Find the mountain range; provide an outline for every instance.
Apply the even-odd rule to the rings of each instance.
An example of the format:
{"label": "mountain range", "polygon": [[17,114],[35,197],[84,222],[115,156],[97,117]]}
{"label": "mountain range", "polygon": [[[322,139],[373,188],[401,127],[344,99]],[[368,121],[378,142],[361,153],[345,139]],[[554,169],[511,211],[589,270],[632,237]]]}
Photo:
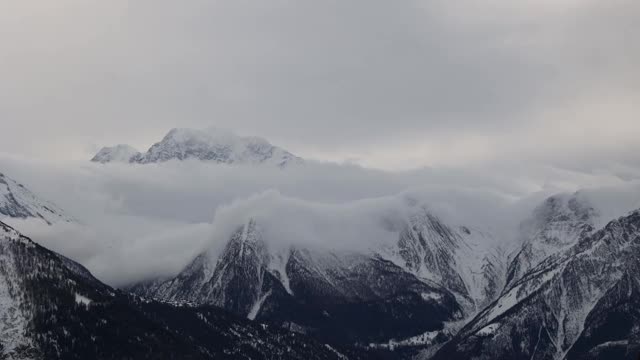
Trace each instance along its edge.
{"label": "mountain range", "polygon": [[640,350],[638,320],[639,311],[637,290],[640,283],[640,210],[613,220],[599,230],[595,227],[601,220],[598,212],[585,197],[577,193],[549,197],[520,226],[520,241],[508,249],[487,234],[466,226],[446,223],[425,207],[418,205],[396,230],[390,245],[359,252],[344,252],[298,245],[273,247],[259,222],[251,218],[231,235],[223,252],[216,256],[206,251],[175,277],[138,284],[130,288],[133,293],[163,301],[218,306],[243,317],[284,327],[336,345],[393,350],[396,358],[445,359],[559,359],[612,358],[633,359]]}
{"label": "mountain range", "polygon": [[[616,218],[609,218],[581,191],[571,194],[558,194],[545,199],[520,223],[515,238],[503,239],[497,233],[456,221],[431,208],[429,203],[404,195],[402,210],[378,222],[388,239],[351,250],[306,242],[283,243],[271,229],[268,219],[250,214],[240,218],[221,249],[206,249],[174,277],[156,278],[117,290],[97,280],[81,265],[42,247],[4,223],[0,223],[0,355],[10,359],[162,359],[166,358],[207,359],[220,358],[365,359],[636,359],[640,345],[640,209]],[[230,151],[223,159],[210,152],[222,142],[189,130],[173,130],[144,155],[125,147],[99,153],[99,162],[120,161],[142,163],[192,159],[228,163],[284,165],[301,160],[292,156],[282,163],[281,149],[259,159],[255,152]],[[62,209],[42,199],[6,175],[0,173],[0,214],[7,218],[38,218],[50,224],[73,221]]]}
{"label": "mountain range", "polygon": [[[640,210],[612,221],[603,228],[578,238],[575,244],[546,258],[533,267],[520,278],[514,278],[495,301],[473,319],[448,343],[436,354],[435,359],[511,359],[518,358],[541,359],[634,359],[640,351],[640,262]],[[518,267],[517,258],[511,267]]]}
{"label": "mountain range", "polygon": [[197,160],[214,163],[229,164],[246,164],[250,165],[265,164],[282,167],[303,163],[302,159],[283,149],[273,145],[263,138],[239,136],[229,131],[212,128],[200,130],[182,128],[180,129],[173,129],[160,141],[149,148],[147,152],[141,153],[129,145],[118,145],[111,147],[103,147],[90,161],[101,163],[119,162],[145,164],[163,162],[171,160]]}
{"label": "mountain range", "polygon": [[274,326],[262,324],[237,317],[216,307],[202,306],[174,305],[140,298],[110,287],[95,279],[85,268],[61,255],[43,248],[0,221],[0,353],[4,359],[252,359],[290,358],[295,359],[328,359],[367,358],[353,350],[343,352],[305,336]]}

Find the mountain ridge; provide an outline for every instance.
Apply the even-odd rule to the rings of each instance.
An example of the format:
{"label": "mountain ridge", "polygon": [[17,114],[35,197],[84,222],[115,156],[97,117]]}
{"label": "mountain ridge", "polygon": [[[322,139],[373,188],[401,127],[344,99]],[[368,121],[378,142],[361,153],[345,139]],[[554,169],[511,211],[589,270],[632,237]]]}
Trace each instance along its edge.
{"label": "mountain ridge", "polygon": [[[298,245],[270,247],[269,239],[264,239],[260,223],[251,218],[231,236],[222,254],[213,256],[205,251],[177,277],[133,290],[145,296],[203,303],[211,302],[235,312],[241,316],[292,329],[329,341],[348,338],[348,343],[373,348],[396,349],[398,358],[468,359],[552,358],[557,359],[598,358],[594,353],[620,354],[621,349],[635,350],[633,339],[640,338],[640,331],[618,318],[627,312],[633,320],[640,310],[632,296],[640,287],[640,281],[633,271],[614,264],[621,255],[633,270],[640,267],[636,262],[640,246],[592,251],[603,256],[592,256],[588,248],[605,242],[621,243],[634,236],[640,239],[640,210],[610,221],[600,229],[603,218],[590,202],[576,193],[551,196],[534,209],[520,227],[522,242],[512,248],[504,248],[489,234],[467,226],[445,223],[425,206],[414,204],[412,213],[401,223],[384,225],[395,230],[395,241],[366,251],[326,250]],[[613,339],[600,329],[622,323],[624,335]],[[524,342],[522,352],[504,344],[511,339]],[[223,284],[242,284],[242,292],[234,289]],[[535,341],[548,332],[549,341]],[[418,323],[402,318],[410,313]],[[612,343],[593,343],[603,337]],[[625,231],[617,225],[627,219]],[[438,320],[428,325],[426,319]],[[534,333],[522,329],[534,328]]]}
{"label": "mountain ridge", "polygon": [[[393,339],[411,338],[425,333],[444,334],[449,322],[457,322],[471,315],[497,295],[504,281],[501,272],[505,265],[497,261],[492,251],[479,251],[484,247],[493,249],[486,235],[466,227],[450,226],[418,205],[415,214],[406,220],[389,246],[361,251],[312,248],[299,245],[277,246],[264,237],[260,223],[251,218],[232,234],[221,254],[212,257],[206,250],[174,278],[135,286],[131,290],[141,295],[163,300],[213,304],[249,318],[295,328],[331,340],[350,339],[351,343],[383,343]],[[434,259],[440,259],[441,263],[431,267]],[[495,269],[478,275],[483,268]],[[472,264],[464,264],[476,256]]]}
{"label": "mountain ridge", "polygon": [[[571,248],[548,257],[505,290],[499,298],[465,326],[455,338],[438,352],[433,359],[464,359],[474,356],[479,359],[509,359],[513,358],[550,359],[568,359],[601,358],[605,353],[616,358],[634,359],[640,349],[640,332],[632,319],[640,319],[640,309],[638,302],[640,275],[640,209],[612,221],[603,228],[582,238]],[[620,318],[619,306],[627,306],[624,315]]]}
{"label": "mountain ridge", "polygon": [[33,193],[27,188],[23,184],[19,183],[5,174],[0,173],[0,221],[3,216],[10,218],[24,219],[31,218],[41,219],[50,225],[59,222],[73,222],[73,219],[66,215],[62,209],[50,202],[42,199]]}
{"label": "mountain ridge", "polygon": [[247,164],[251,165],[266,164],[281,167],[303,163],[302,159],[283,149],[273,145],[263,138],[239,136],[229,131],[212,128],[199,130],[184,128],[174,128],[165,135],[162,140],[154,144],[144,154],[127,145],[120,145],[102,148],[91,161],[101,163],[119,162],[143,164],[158,163],[173,160],[196,160],[222,164]]}

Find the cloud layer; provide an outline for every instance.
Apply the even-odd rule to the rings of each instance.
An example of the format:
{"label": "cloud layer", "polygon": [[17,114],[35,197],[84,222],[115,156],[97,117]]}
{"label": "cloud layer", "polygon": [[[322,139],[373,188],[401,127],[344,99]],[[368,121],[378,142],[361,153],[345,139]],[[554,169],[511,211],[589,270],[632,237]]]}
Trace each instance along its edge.
{"label": "cloud layer", "polygon": [[144,149],[171,128],[216,126],[236,130],[242,134],[263,136],[299,155],[323,159],[356,161],[369,166],[406,169],[424,165],[459,165],[522,160],[587,169],[612,162],[638,164],[639,136],[640,53],[639,34],[640,4],[632,0],[526,0],[515,3],[509,0],[349,1],[304,1],[276,0],[264,5],[249,1],[96,1],[62,0],[45,5],[33,0],[8,3],[0,14],[0,79],[0,113],[2,149],[47,158],[87,158],[101,145],[125,142]]}
{"label": "cloud layer", "polygon": [[551,167],[509,166],[460,169],[434,168],[403,172],[388,172],[345,165],[336,165],[310,162],[303,166],[283,169],[265,166],[228,166],[189,161],[142,165],[118,164],[101,165],[87,162],[53,162],[0,154],[0,169],[46,199],[53,201],[78,220],[78,224],[60,224],[50,227],[35,221],[11,221],[17,228],[43,245],[81,262],[102,280],[118,286],[155,277],[175,274],[198,254],[206,249],[218,250],[226,243],[229,234],[250,217],[258,218],[268,229],[272,239],[285,243],[300,242],[332,247],[363,248],[375,243],[394,240],[392,227],[411,210],[412,203],[424,204],[448,223],[463,225],[492,232],[503,241],[516,241],[513,232],[520,221],[547,196],[559,192],[583,189],[598,207],[606,220],[640,207],[640,173],[632,168],[619,169],[619,174],[559,170]]}

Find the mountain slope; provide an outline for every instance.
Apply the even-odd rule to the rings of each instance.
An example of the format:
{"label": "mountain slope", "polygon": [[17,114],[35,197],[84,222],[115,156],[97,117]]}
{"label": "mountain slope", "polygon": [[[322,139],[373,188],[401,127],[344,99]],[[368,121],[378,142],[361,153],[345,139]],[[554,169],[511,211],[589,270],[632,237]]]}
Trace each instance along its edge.
{"label": "mountain slope", "polygon": [[144,296],[170,301],[217,305],[243,316],[291,328],[332,341],[351,343],[378,343],[413,337],[427,333],[449,335],[448,324],[474,315],[482,306],[495,298],[504,284],[505,264],[500,253],[488,235],[463,227],[448,226],[421,206],[417,208],[411,217],[404,222],[386,246],[359,251],[341,251],[296,245],[273,247],[274,242],[265,238],[260,224],[250,220],[234,232],[221,255],[214,256],[206,252],[197,257],[189,266],[173,279],[134,286],[133,291]]}
{"label": "mountain slope", "polygon": [[120,292],[101,283],[81,266],[36,244],[7,225],[0,223],[0,357],[14,359],[216,359],[261,359],[274,358],[313,359],[329,359],[348,358],[337,350],[299,335],[240,319],[214,307],[178,307],[152,301],[144,301]]}
{"label": "mountain slope", "polygon": [[460,310],[451,294],[434,284],[429,285],[396,265],[379,257],[356,254],[336,253],[320,250],[314,251],[292,247],[270,252],[257,223],[251,220],[235,232],[219,259],[212,258],[206,253],[201,255],[177,277],[168,281],[134,288],[134,292],[163,300],[218,305],[245,317],[275,324],[314,336],[324,340],[345,344],[358,342],[383,341],[395,336],[409,336],[441,329],[444,321],[459,318]]}
{"label": "mountain slope", "polygon": [[640,311],[638,304],[638,285],[640,281],[640,210],[625,217],[610,222],[606,227],[580,240],[572,247],[545,260],[507,288],[497,300],[461,330],[459,334],[436,355],[434,359],[511,359],[516,358],[539,359],[566,359],[604,358],[608,355],[614,355],[618,358],[635,359],[640,348],[638,322]]}
{"label": "mountain slope", "polygon": [[0,173],[0,220],[4,217],[25,219],[28,218],[38,218],[50,224],[58,222],[71,222],[72,220],[60,209],[55,205],[39,198],[24,186],[4,174]]}
{"label": "mountain slope", "polygon": [[506,270],[505,253],[491,235],[463,226],[454,226],[447,224],[423,207],[417,207],[399,233],[398,240],[393,246],[385,248],[381,253],[398,262],[407,270],[419,277],[441,285],[457,295],[459,301],[470,314],[482,308],[497,296],[504,284],[504,274]]}
{"label": "mountain slope", "polygon": [[598,213],[587,199],[582,197],[580,193],[562,194],[550,197],[534,210],[532,216],[521,224],[521,235],[523,239],[523,245],[508,266],[507,283],[509,285],[518,280],[541,262],[550,256],[561,252],[576,244],[577,242],[595,231],[595,224],[598,217]]}
{"label": "mountain slope", "polygon": [[111,148],[103,148],[91,161],[104,163],[123,160],[127,162],[144,164],[164,162],[171,160],[184,160],[191,159],[216,163],[233,164],[268,164],[283,167],[288,165],[301,163],[302,159],[281,148],[274,146],[264,139],[256,137],[242,137],[227,131],[212,128],[204,130],[184,129],[173,129],[159,142],[155,144],[144,154],[139,153],[129,146],[121,145]]}

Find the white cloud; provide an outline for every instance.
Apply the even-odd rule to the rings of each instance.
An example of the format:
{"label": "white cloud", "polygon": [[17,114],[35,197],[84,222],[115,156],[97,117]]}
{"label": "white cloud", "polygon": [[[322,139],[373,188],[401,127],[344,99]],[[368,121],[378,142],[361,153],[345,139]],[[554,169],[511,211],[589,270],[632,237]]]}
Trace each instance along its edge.
{"label": "white cloud", "polygon": [[201,251],[222,246],[229,234],[250,216],[260,218],[276,240],[362,248],[373,242],[390,241],[388,228],[379,226],[408,211],[407,198],[419,199],[446,221],[503,234],[506,241],[511,240],[509,233],[533,206],[550,194],[586,188],[610,190],[592,190],[594,199],[606,209],[606,217],[611,218],[640,205],[637,188],[640,172],[635,168],[622,166],[597,172],[587,172],[504,162],[499,166],[487,167],[479,166],[466,169],[432,168],[402,172],[386,172],[345,165],[310,163],[305,166],[287,168],[228,166],[190,161],[143,165],[116,164],[102,165],[86,162],[50,162],[8,155],[0,155],[0,169],[6,174],[23,183],[37,194],[56,203],[78,220],[79,224],[60,224],[50,227],[36,221],[13,221],[16,227],[42,244],[84,264],[100,279],[116,285],[176,273]]}
{"label": "white cloud", "polygon": [[57,223],[50,226],[38,219],[1,219],[44,247],[64,255],[84,265],[100,280],[116,286],[125,285],[134,282],[174,275],[197,255],[209,247],[213,231],[210,223],[188,223],[174,222],[164,219],[160,220],[105,214],[101,220],[93,219],[85,224],[71,223]]}

